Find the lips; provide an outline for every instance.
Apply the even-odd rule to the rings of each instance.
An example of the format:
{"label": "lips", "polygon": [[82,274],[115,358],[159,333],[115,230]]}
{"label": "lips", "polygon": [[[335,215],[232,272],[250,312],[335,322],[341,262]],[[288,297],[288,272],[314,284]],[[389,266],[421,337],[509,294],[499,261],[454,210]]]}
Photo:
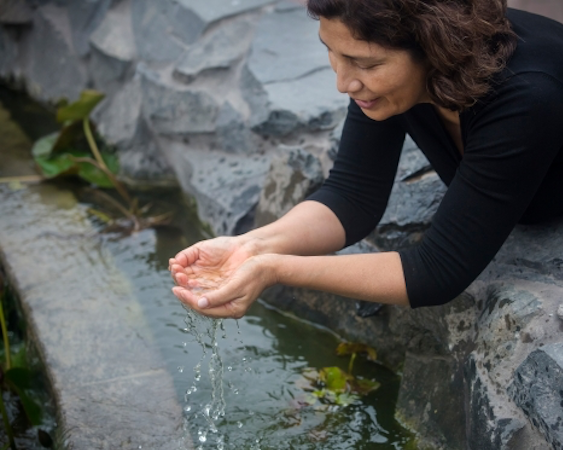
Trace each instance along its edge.
{"label": "lips", "polygon": [[365,109],[369,109],[373,107],[378,101],[378,99],[368,100],[367,101],[365,100],[354,99],[354,100],[360,108]]}

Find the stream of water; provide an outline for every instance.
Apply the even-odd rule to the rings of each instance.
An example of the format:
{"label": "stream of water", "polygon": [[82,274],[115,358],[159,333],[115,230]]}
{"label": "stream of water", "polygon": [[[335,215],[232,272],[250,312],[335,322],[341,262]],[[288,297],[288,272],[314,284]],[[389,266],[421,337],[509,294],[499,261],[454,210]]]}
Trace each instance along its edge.
{"label": "stream of water", "polygon": [[[349,359],[335,356],[335,348],[341,340],[328,330],[273,309],[261,302],[256,303],[245,317],[239,320],[213,321],[186,310],[171,293],[172,282],[168,270],[168,258],[186,246],[208,236],[197,221],[193,209],[179,191],[164,191],[159,193],[138,194],[142,203],[150,201],[158,206],[154,213],[175,211],[175,220],[169,225],[132,234],[103,233],[101,239],[114,256],[118,266],[129,278],[139,301],[142,305],[156,342],[173,377],[179,400],[184,408],[186,426],[198,450],[210,449],[333,450],[366,449],[383,450],[416,449],[412,436],[394,420],[394,409],[400,378],[381,365],[358,358],[354,365],[355,375],[380,381],[381,388],[347,407],[320,404],[309,406],[303,400],[307,393],[303,388],[303,371],[336,365],[346,371]],[[12,99],[10,111],[13,117],[29,125],[24,112],[18,109],[23,103]],[[76,194],[86,203],[97,207],[95,195],[77,185]],[[40,136],[25,127],[31,141]],[[20,161],[16,167],[30,167],[29,162]],[[101,232],[104,224],[98,223]],[[35,115],[35,109],[28,107]]]}

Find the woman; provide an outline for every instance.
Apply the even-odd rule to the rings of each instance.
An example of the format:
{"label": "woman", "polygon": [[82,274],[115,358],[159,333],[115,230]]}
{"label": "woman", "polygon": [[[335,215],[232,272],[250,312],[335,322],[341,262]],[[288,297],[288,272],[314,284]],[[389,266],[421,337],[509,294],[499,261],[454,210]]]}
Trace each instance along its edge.
{"label": "woman", "polygon": [[[516,224],[543,221],[563,214],[563,25],[538,16],[506,8],[506,0],[308,0],[308,13],[320,22],[319,34],[337,77],[337,88],[351,98],[339,152],[330,176],[320,190],[276,222],[237,237],[222,237],[198,243],[177,254],[170,262],[175,295],[188,306],[210,317],[241,317],[265,288],[277,283],[331,292],[356,299],[415,307],[442,304],[456,297],[485,269]],[[357,255],[324,256],[364,238],[377,224],[383,214],[394,178],[405,133],[410,134],[449,189],[420,245],[404,251]]]}

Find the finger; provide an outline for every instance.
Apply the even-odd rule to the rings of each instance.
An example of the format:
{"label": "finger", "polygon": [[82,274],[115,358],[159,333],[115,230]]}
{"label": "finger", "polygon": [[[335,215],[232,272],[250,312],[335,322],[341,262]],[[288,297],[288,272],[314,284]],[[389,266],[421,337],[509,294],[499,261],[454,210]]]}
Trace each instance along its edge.
{"label": "finger", "polygon": [[172,259],[176,260],[174,262],[183,267],[186,267],[194,263],[198,258],[199,252],[198,247],[195,245],[187,248],[181,251]]}

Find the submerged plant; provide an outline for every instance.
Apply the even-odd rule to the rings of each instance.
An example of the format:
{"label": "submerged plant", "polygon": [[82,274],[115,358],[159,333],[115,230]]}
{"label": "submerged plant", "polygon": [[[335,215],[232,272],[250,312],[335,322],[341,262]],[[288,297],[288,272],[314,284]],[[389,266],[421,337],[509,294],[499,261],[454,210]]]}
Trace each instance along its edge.
{"label": "submerged plant", "polygon": [[319,370],[308,368],[303,371],[303,377],[295,383],[308,394],[298,400],[299,407],[315,405],[319,402],[323,405],[347,406],[357,401],[362,397],[378,389],[381,385],[377,381],[354,376],[352,372],[354,362],[358,354],[366,354],[368,359],[375,362],[377,354],[374,349],[363,344],[353,343],[340,343],[336,350],[337,355],[342,356],[350,355],[350,360],[347,372],[337,366],[325,367]]}
{"label": "submerged plant", "polygon": [[61,130],[37,140],[32,149],[32,154],[43,175],[48,179],[70,175],[77,176],[90,183],[102,188],[114,188],[122,200],[117,200],[100,190],[96,193],[110,209],[115,210],[127,220],[125,222],[116,220],[112,214],[91,208],[90,213],[112,227],[133,232],[149,227],[166,224],[171,218],[171,214],[162,214],[158,216],[148,216],[151,205],[140,207],[137,199],[131,197],[123,183],[117,177],[119,167],[118,158],[108,146],[99,146],[95,130],[90,117],[92,111],[105,96],[101,93],[93,90],[84,90],[77,101],[71,104],[62,104],[57,111],[57,121],[62,124]]}
{"label": "submerged plant", "polygon": [[[8,442],[2,450],[6,449],[17,450],[13,428],[4,401],[3,392],[9,391],[17,396],[29,423],[34,426],[39,426],[41,423],[42,412],[40,406],[28,395],[27,391],[32,388],[33,372],[26,367],[26,360],[25,347],[22,347],[17,353],[12,354],[4,310],[5,302],[4,286],[0,285],[0,326],[4,347],[3,361],[0,365],[0,413],[7,437],[8,437]],[[48,435],[44,430],[38,430],[44,441]]]}

